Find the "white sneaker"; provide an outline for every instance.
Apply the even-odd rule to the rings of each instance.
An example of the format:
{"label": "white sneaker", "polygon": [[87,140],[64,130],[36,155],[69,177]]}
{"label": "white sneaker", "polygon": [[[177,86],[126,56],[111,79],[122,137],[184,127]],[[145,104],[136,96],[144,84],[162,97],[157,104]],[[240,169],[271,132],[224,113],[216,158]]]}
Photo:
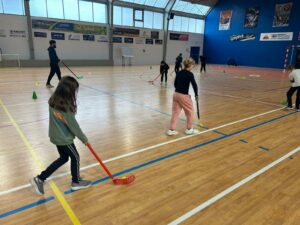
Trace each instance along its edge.
{"label": "white sneaker", "polygon": [[171,136],[179,134],[178,133],[178,132],[174,130],[168,130],[167,133],[167,135]]}
{"label": "white sneaker", "polygon": [[199,130],[192,128],[190,129],[186,129],[185,132],[187,135],[193,135],[201,133],[199,131]]}

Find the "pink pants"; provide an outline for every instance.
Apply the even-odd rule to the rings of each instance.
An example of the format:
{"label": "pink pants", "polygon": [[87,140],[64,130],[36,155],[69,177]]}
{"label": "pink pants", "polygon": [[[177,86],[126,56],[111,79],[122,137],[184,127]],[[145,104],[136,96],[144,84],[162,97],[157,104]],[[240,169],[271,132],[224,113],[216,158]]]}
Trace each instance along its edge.
{"label": "pink pants", "polygon": [[192,128],[193,124],[194,115],[193,104],[191,98],[191,96],[189,95],[182,94],[175,92],[173,96],[172,115],[170,127],[171,130],[175,130],[176,128],[177,121],[181,112],[182,108],[183,109],[187,119],[187,127],[188,129]]}

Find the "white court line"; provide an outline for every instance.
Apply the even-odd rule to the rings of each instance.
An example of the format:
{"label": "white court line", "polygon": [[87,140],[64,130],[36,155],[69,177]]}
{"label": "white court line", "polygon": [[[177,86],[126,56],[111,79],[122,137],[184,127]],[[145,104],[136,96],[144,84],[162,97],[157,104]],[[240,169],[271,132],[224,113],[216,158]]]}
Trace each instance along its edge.
{"label": "white court line", "polygon": [[173,221],[168,224],[169,225],[177,225],[183,222],[191,217],[214,203],[232,192],[264,173],[277,165],[291,156],[300,151],[300,146],[285,155],[258,171],[254,173],[230,187],[208,200],[203,203],[185,214]]}
{"label": "white court line", "polygon": [[[135,151],[128,153],[115,157],[105,160],[102,162],[106,163],[114,161],[125,158],[144,152],[148,151],[152,149],[176,142],[196,136],[212,131],[229,126],[249,120],[262,116],[278,111],[282,110],[284,107],[281,108],[269,111],[259,114],[246,118],[236,121],[232,122],[213,128],[202,131],[198,134],[194,135],[186,136],[168,141],[164,142]],[[30,187],[29,183],[28,185],[23,185],[19,187],[17,187],[4,191],[0,192],[0,196],[14,192],[25,188]],[[81,171],[100,165],[97,163],[96,163],[83,167],[81,167],[80,171]],[[70,172],[66,172],[55,176],[53,176],[48,180],[66,176],[70,174]]]}
{"label": "white court line", "polygon": [[267,102],[254,99],[250,98],[243,97],[231,95],[225,94],[220,94],[210,91],[201,90],[199,91],[204,92],[211,93],[213,95],[224,97],[234,98],[239,99],[244,99],[244,100],[256,102],[264,104],[269,105],[281,107],[283,106],[281,105]]}

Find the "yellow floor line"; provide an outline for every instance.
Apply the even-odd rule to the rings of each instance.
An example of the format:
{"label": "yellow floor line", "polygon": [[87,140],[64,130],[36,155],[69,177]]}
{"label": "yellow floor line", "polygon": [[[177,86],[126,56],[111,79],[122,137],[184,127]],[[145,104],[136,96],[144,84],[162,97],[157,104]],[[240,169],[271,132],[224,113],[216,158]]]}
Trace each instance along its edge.
{"label": "yellow floor line", "polygon": [[[31,155],[34,161],[39,168],[40,170],[44,170],[45,167],[41,161],[38,157],[34,149],[25,136],[14,119],[1,99],[0,100],[0,104],[13,125],[24,143]],[[49,182],[50,186],[54,193],[57,198],[69,217],[73,224],[79,225],[81,224],[79,220],[64,197],[62,193],[57,186],[51,179]]]}

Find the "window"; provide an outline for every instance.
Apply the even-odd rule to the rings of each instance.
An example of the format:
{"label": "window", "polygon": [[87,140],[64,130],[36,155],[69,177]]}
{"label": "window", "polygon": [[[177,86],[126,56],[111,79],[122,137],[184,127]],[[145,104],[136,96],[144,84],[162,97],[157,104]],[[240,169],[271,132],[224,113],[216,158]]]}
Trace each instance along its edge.
{"label": "window", "polygon": [[174,17],[173,21],[174,19],[173,30],[176,31],[181,31],[181,17],[179,16],[174,16]]}
{"label": "window", "polygon": [[197,19],[196,22],[196,33],[204,33],[204,20]]}
{"label": "window", "polygon": [[113,9],[113,24],[118,25],[122,25],[122,7],[116,6],[114,6]]}
{"label": "window", "polygon": [[149,11],[144,11],[144,27],[147,28],[152,28],[153,26],[153,12]]}
{"label": "window", "polygon": [[139,10],[135,9],[134,12],[134,20],[137,21],[143,21],[143,10]]}
{"label": "window", "polygon": [[105,4],[97,3],[94,2],[93,4],[93,8],[94,22],[101,23],[107,23],[107,18],[106,14],[107,14],[106,10],[106,6]]}
{"label": "window", "polygon": [[196,19],[192,18],[189,18],[189,32],[194,33],[196,30]]}
{"label": "window", "polygon": [[121,1],[133,3],[143,5],[151,6],[159,8],[165,8],[169,0],[121,0]]}
{"label": "window", "polygon": [[181,31],[186,32],[190,31],[189,30],[189,18],[185,17],[182,17],[181,20]]}
{"label": "window", "polygon": [[79,9],[80,17],[80,21],[93,22],[93,7],[92,2],[82,1],[80,0],[79,3]]}
{"label": "window", "polygon": [[4,13],[7,14],[24,15],[24,4],[23,0],[2,0],[3,8]]}
{"label": "window", "polygon": [[30,0],[30,12],[31,16],[43,17],[47,17],[47,11],[46,0]]}
{"label": "window", "polygon": [[64,8],[64,18],[68,20],[79,20],[78,1],[79,0],[63,0]]}
{"label": "window", "polygon": [[199,4],[193,4],[189,2],[185,1],[177,0],[176,1],[172,9],[172,10],[177,11],[189,13],[194,14],[201,15],[206,16],[211,7]]}
{"label": "window", "polygon": [[127,8],[123,7],[122,10],[122,25],[127,26],[133,26],[133,9],[131,8]]}
{"label": "window", "polygon": [[2,0],[0,0],[0,13],[3,13],[3,9]]}
{"label": "window", "polygon": [[169,30],[172,31],[186,32],[195,33],[204,33],[204,20],[192,18],[187,17],[175,16],[173,20],[169,20]]}
{"label": "window", "polygon": [[163,29],[163,15],[162,13],[158,13],[154,12],[153,27],[155,29]]}
{"label": "window", "polygon": [[64,19],[63,11],[63,7],[62,0],[53,0],[49,1],[49,0],[47,1],[48,17],[53,18]]}

